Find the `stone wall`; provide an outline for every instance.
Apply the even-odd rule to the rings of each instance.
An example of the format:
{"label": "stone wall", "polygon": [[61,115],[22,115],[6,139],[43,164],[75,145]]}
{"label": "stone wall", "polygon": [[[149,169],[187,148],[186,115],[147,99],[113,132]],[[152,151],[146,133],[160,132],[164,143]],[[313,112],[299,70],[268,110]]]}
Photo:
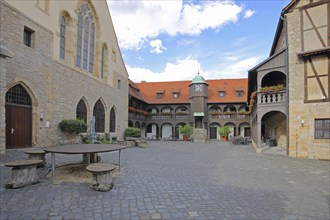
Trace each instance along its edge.
{"label": "stone wall", "polygon": [[[4,115],[4,101],[5,92],[13,86],[20,83],[28,92],[32,100],[32,146],[50,146],[62,143],[64,136],[60,132],[57,126],[60,121],[65,118],[76,118],[76,106],[81,98],[85,99],[87,107],[88,121],[92,118],[94,104],[100,98],[104,104],[105,112],[105,132],[109,132],[110,109],[114,106],[116,114],[116,133],[111,135],[122,139],[123,130],[127,127],[128,109],[128,86],[127,73],[118,73],[113,69],[109,69],[116,79],[121,79],[121,86],[120,88],[85,71],[79,69],[53,58],[53,50],[58,50],[58,48],[52,48],[53,32],[41,26],[33,20],[28,18],[7,4],[1,2],[1,36],[8,46],[14,53],[12,58],[1,61],[1,88],[5,88],[5,91],[1,90],[1,118],[0,149],[4,152],[3,138],[5,131],[3,127]],[[33,47],[28,47],[23,44],[23,35],[24,25],[34,30],[34,42]],[[5,70],[6,74],[2,74]]]}

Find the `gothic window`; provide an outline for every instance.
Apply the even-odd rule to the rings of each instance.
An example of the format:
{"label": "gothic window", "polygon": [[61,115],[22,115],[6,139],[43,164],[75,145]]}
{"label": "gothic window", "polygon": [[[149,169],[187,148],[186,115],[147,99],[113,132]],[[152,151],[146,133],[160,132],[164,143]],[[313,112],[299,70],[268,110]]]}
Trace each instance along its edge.
{"label": "gothic window", "polygon": [[76,118],[79,119],[83,120],[86,124],[87,122],[87,108],[85,103],[83,99],[81,99],[78,104],[76,108]]}
{"label": "gothic window", "polygon": [[65,16],[62,16],[61,19],[60,36],[60,58],[64,60],[65,58],[65,41],[66,25],[66,20]]}
{"label": "gothic window", "polygon": [[100,99],[95,103],[93,111],[93,115],[95,118],[95,132],[104,132],[105,130],[105,112],[104,107]]}
{"label": "gothic window", "polygon": [[32,104],[31,99],[29,95],[24,88],[20,85],[17,85],[13,87],[6,93],[6,103],[14,104],[18,105],[31,106]]}
{"label": "gothic window", "polygon": [[112,108],[110,112],[110,133],[112,133],[116,132],[116,128],[115,130],[116,124],[116,114],[114,108]]}
{"label": "gothic window", "polygon": [[78,19],[77,42],[77,46],[76,65],[92,73],[94,68],[94,52],[95,32],[95,28],[93,12],[92,11],[88,4],[83,4],[79,9],[78,15]]}

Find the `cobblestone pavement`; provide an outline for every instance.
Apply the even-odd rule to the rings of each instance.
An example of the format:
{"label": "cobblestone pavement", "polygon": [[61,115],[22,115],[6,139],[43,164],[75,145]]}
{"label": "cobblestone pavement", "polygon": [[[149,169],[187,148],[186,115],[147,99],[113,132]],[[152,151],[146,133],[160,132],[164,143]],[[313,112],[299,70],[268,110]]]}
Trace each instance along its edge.
{"label": "cobblestone pavement", "polygon": [[[7,151],[6,155],[1,156],[0,219],[132,219],[284,219],[329,219],[329,162],[306,159],[292,158],[283,155],[257,154],[252,146],[231,145],[221,142],[212,142],[205,144],[199,144],[188,142],[150,141],[147,148],[129,148],[122,151],[122,170],[114,179],[114,188],[108,192],[97,192],[90,189],[87,183],[68,183],[54,184],[45,178],[50,166],[37,170],[42,181],[38,184],[16,189],[7,189],[3,187],[10,174],[10,168],[3,166],[5,162],[26,158],[26,154],[18,150]],[[81,161],[81,155],[56,155],[56,165]],[[118,156],[116,152],[101,154],[102,161],[117,163]],[[50,161],[49,153],[46,161]]]}

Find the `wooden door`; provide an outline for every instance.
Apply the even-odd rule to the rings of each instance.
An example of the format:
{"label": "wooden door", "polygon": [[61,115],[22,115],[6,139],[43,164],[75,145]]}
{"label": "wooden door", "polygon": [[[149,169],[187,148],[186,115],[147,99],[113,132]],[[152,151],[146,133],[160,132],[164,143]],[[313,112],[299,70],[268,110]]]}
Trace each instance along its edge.
{"label": "wooden door", "polygon": [[245,127],[244,130],[244,136],[246,137],[250,137],[251,135],[251,131],[249,127]]}
{"label": "wooden door", "polygon": [[217,127],[210,127],[210,139],[217,139]]}
{"label": "wooden door", "polygon": [[22,148],[31,147],[32,129],[32,110],[31,106],[19,106],[6,104],[5,109],[6,107],[6,148]]}

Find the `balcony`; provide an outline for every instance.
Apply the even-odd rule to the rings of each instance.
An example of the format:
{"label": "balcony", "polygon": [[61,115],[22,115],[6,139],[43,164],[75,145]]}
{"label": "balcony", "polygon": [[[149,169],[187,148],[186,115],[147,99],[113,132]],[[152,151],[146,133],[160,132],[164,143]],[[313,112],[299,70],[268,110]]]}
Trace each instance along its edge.
{"label": "balcony", "polygon": [[251,116],[249,115],[241,114],[237,113],[233,113],[231,114],[214,114],[216,115],[209,114],[209,118],[212,119],[250,119]]}
{"label": "balcony", "polygon": [[287,95],[285,91],[280,91],[278,92],[260,93],[258,95],[258,105],[261,104],[275,104],[286,103]]}

